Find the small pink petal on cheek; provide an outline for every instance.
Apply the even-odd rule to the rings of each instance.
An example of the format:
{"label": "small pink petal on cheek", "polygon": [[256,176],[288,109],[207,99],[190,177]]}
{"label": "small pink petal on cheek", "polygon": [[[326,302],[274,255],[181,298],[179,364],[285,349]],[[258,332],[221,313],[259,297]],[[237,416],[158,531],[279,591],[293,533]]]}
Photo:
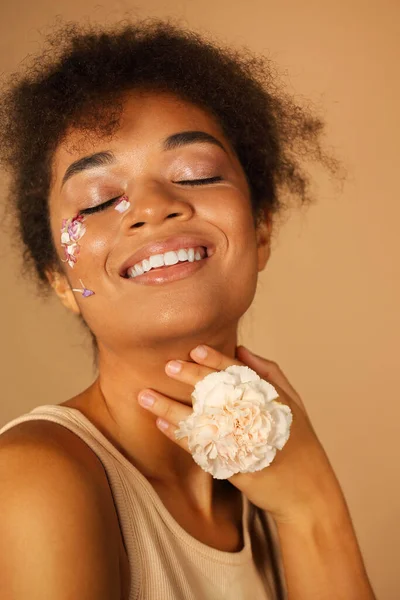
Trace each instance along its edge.
{"label": "small pink petal on cheek", "polygon": [[95,292],[87,288],[86,287],[81,279],[79,279],[80,285],[81,283],[82,288],[72,288],[72,291],[81,293],[83,297],[88,297],[96,294],[95,293]]}
{"label": "small pink petal on cheek", "polygon": [[91,290],[85,288],[82,293],[83,297],[87,297],[91,296],[95,294],[96,293]]}
{"label": "small pink petal on cheek", "polygon": [[131,204],[127,196],[122,196],[115,206],[114,208],[121,214],[125,212],[130,208]]}
{"label": "small pink petal on cheek", "polygon": [[74,217],[67,219],[63,219],[61,230],[61,244],[63,247],[65,255],[65,260],[62,262],[67,262],[72,269],[77,260],[76,257],[80,251],[80,246],[78,242],[86,232],[86,227],[84,224],[84,216],[79,214]]}

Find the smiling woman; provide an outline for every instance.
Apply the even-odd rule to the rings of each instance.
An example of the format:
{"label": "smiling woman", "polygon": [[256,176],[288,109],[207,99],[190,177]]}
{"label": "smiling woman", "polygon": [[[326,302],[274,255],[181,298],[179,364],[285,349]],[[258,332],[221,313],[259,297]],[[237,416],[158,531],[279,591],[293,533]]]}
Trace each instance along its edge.
{"label": "smiling woman", "polygon": [[[66,25],[48,40],[46,50],[3,91],[0,119],[2,160],[12,177],[10,194],[26,265],[36,273],[40,289],[53,289],[63,304],[81,318],[93,338],[99,373],[91,387],[59,405],[44,404],[6,424],[0,431],[0,544],[0,577],[6,599],[55,598],[176,600],[321,599],[369,600],[373,598],[341,488],[306,413],[303,402],[277,365],[237,346],[238,323],[255,298],[258,274],[269,260],[274,216],[284,210],[287,192],[305,203],[311,201],[300,157],[318,161],[334,173],[338,165],[321,148],[322,122],[283,93],[268,60],[245,50],[230,49],[163,20],[148,20],[104,29]],[[208,396],[207,413],[195,448],[172,434],[192,414],[193,388],[209,375],[218,376],[235,365],[244,380],[225,380],[232,406],[222,400],[222,386]],[[200,446],[216,466],[223,450],[225,463],[236,457],[236,464],[273,464],[254,473],[237,468],[228,480],[218,479],[201,466]],[[259,379],[281,402],[266,404],[256,385]],[[245,456],[248,447],[258,456]]]}

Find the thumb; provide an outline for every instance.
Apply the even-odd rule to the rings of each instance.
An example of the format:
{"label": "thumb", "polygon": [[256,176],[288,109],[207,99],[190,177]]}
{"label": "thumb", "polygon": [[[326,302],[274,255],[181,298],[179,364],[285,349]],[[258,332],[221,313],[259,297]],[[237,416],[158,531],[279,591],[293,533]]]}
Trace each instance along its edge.
{"label": "thumb", "polygon": [[299,395],[289,381],[277,363],[266,359],[250,351],[247,347],[241,345],[237,347],[237,352],[236,354],[238,359],[252,369],[261,377],[266,379],[270,383],[278,387],[305,410],[304,405]]}

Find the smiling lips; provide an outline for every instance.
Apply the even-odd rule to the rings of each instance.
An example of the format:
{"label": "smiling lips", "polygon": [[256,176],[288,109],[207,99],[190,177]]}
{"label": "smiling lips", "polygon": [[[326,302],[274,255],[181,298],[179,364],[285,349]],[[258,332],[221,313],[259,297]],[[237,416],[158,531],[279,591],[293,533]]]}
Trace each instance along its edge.
{"label": "smiling lips", "polygon": [[132,267],[127,270],[127,278],[134,278],[155,269],[158,270],[175,265],[182,262],[192,262],[201,260],[207,257],[207,249],[202,246],[197,246],[199,247],[184,249],[182,248],[176,251],[169,251],[163,254],[158,254],[150,256],[149,259],[144,259],[141,263],[137,263]]}
{"label": "smiling lips", "polygon": [[[196,252],[197,257],[192,261],[186,260],[177,262],[170,265],[166,265],[152,269],[139,275],[131,275],[125,278],[130,281],[138,284],[147,285],[158,285],[176,281],[185,278],[201,269],[210,259],[206,254],[205,249],[202,247],[203,258],[199,252]],[[129,271],[134,270],[132,267]],[[158,255],[162,258],[163,255]],[[178,255],[175,252],[173,254]],[[194,251],[193,247],[191,250]]]}
{"label": "smiling lips", "polygon": [[[192,262],[199,261],[195,253],[200,252],[201,259],[212,256],[215,246],[210,240],[193,234],[183,234],[178,236],[174,236],[153,242],[147,244],[128,258],[120,268],[119,275],[125,278],[129,277],[128,272],[139,265],[137,276],[147,275],[147,271],[161,267],[170,266],[186,261]],[[187,254],[183,254],[186,250]]]}

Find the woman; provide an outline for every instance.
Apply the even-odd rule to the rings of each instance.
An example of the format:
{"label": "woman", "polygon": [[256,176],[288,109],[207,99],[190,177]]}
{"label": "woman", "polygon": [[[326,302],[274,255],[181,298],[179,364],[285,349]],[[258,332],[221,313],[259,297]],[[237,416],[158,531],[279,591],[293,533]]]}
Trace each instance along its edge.
{"label": "woman", "polygon": [[[2,598],[169,599],[230,599],[264,598],[369,600],[374,599],[341,488],[308,418],[302,400],[277,365],[237,345],[237,324],[254,299],[258,276],[269,260],[273,218],[282,210],[284,189],[309,201],[307,178],[296,156],[316,158],[334,171],[334,162],[320,150],[321,122],[280,92],[266,59],[225,48],[164,21],[146,21],[105,31],[66,25],[51,40],[47,50],[4,92],[2,119],[3,160],[12,173],[12,194],[26,257],[42,285],[50,285],[64,305],[82,320],[92,335],[99,375],[89,388],[59,405],[45,404],[6,424],[0,431],[0,521]],[[175,438],[174,431],[192,412],[192,391],[198,382],[233,365],[246,365],[274,387],[294,418],[289,439],[268,468],[219,480],[193,461],[187,437]]]}

